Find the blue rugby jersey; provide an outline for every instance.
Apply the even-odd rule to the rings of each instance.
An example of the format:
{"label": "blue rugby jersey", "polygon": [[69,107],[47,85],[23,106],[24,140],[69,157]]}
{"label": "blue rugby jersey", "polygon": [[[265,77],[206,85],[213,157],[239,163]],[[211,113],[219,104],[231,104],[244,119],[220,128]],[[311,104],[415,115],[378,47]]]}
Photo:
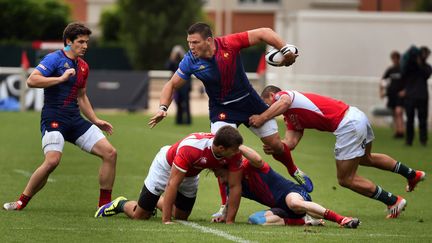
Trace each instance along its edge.
{"label": "blue rugby jersey", "polygon": [[60,77],[68,69],[73,67],[76,71],[76,75],[72,76],[66,81],[44,89],[44,106],[41,114],[48,113],[55,113],[57,114],[62,113],[78,115],[80,114],[77,99],[78,89],[86,87],[86,85],[89,69],[88,64],[83,59],[79,58],[77,60],[73,60],[67,57],[63,50],[58,50],[45,56],[36,69],[40,71],[44,77]]}
{"label": "blue rugby jersey", "polygon": [[242,32],[221,37],[215,37],[216,52],[214,56],[209,59],[194,57],[190,50],[188,51],[181,62],[176,73],[183,79],[190,80],[192,74],[202,81],[209,98],[209,104],[210,108],[216,105],[223,105],[227,102],[239,100],[251,93],[256,93],[250,83],[246,75],[240,56],[240,50],[250,46],[247,32]]}

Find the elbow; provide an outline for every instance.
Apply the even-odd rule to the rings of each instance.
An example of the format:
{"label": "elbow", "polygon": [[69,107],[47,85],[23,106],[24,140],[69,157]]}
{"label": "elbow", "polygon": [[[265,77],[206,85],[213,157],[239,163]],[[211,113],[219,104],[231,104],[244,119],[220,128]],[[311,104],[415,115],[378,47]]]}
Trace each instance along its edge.
{"label": "elbow", "polygon": [[35,83],[33,79],[30,77],[26,80],[27,87],[28,86],[30,88],[34,88],[35,87]]}

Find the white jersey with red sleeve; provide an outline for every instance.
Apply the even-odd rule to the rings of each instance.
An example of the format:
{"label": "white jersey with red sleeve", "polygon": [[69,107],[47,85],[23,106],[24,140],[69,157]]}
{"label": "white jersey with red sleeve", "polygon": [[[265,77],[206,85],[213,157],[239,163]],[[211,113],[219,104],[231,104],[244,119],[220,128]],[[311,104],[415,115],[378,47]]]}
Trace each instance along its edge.
{"label": "white jersey with red sleeve", "polygon": [[288,110],[283,114],[286,126],[288,130],[303,130],[307,128],[310,129],[316,129],[322,131],[334,132],[343,118],[349,106],[343,102],[332,98],[312,93],[303,93],[292,90],[285,90],[277,93],[274,97],[275,101],[279,100],[284,95],[288,95],[290,98],[292,103]]}
{"label": "white jersey with red sleeve", "polygon": [[241,153],[239,153],[230,158],[217,158],[213,153],[212,149],[211,149],[214,137],[214,134],[208,133],[192,133],[185,138],[172,145],[168,151],[166,157],[170,166],[174,165],[178,169],[186,173],[186,177],[190,177],[198,175],[203,169],[210,169],[223,167],[227,167],[231,171],[238,171],[241,167],[242,159]]}

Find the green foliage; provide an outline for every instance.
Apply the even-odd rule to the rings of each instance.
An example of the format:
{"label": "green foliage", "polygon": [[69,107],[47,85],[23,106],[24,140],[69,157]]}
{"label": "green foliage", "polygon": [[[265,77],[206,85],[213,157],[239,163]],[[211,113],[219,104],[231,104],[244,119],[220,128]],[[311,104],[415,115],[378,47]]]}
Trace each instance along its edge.
{"label": "green foliage", "polygon": [[118,0],[119,13],[121,21],[120,35],[120,39],[127,50],[131,61],[136,69],[146,69],[161,68],[167,59],[172,46],[179,44],[186,45],[186,31],[189,26],[195,22],[201,20],[203,15],[201,10],[202,4],[202,0],[183,0],[179,1],[157,0],[148,1],[136,0]]}
{"label": "green foliage", "polygon": [[12,41],[17,40],[21,41],[44,40],[58,40],[62,39],[62,33],[69,20],[69,7],[62,2],[57,0],[0,0],[0,40],[8,40]]}
{"label": "green foliage", "polygon": [[432,1],[430,0],[417,0],[416,3],[416,11],[432,12]]}
{"label": "green foliage", "polygon": [[101,16],[100,24],[102,31],[101,42],[105,44],[114,43],[119,42],[120,40],[119,34],[121,25],[121,21],[118,9],[115,5],[115,7],[109,8],[104,10]]}

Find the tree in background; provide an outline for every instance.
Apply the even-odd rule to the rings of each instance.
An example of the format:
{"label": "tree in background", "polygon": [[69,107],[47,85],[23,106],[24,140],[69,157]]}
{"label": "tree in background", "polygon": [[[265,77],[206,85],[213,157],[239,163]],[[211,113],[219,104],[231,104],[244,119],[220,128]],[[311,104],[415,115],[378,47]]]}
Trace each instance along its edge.
{"label": "tree in background", "polygon": [[4,42],[43,40],[61,40],[63,30],[68,23],[70,14],[69,7],[61,1],[55,0],[0,0],[0,40]]}
{"label": "tree in background", "polygon": [[430,0],[417,0],[416,3],[416,9],[417,11],[421,11],[432,12],[432,1]]}
{"label": "tree in background", "polygon": [[172,46],[179,44],[186,45],[186,31],[189,26],[195,22],[203,19],[202,4],[202,0],[180,0],[176,1],[162,0],[143,1],[141,0],[118,0],[118,4],[117,9],[111,9],[104,13],[102,17],[102,30],[103,42],[107,43],[118,40],[126,49],[130,58],[131,62],[136,69],[147,69],[162,68],[168,57]]}

